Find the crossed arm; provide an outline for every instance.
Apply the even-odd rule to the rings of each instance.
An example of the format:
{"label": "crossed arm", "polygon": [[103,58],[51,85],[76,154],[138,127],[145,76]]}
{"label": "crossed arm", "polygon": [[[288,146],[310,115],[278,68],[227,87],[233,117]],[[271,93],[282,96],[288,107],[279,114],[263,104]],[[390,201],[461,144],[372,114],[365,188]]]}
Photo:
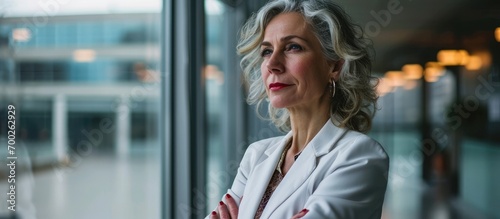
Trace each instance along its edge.
{"label": "crossed arm", "polygon": [[[239,210],[238,206],[232,196],[228,194],[225,195],[225,201],[227,202],[220,201],[218,206],[217,209],[219,213],[215,212],[217,211],[212,211],[209,219],[237,219]],[[301,218],[306,215],[309,210],[305,209],[303,209],[298,213],[291,218],[292,219],[297,219]]]}

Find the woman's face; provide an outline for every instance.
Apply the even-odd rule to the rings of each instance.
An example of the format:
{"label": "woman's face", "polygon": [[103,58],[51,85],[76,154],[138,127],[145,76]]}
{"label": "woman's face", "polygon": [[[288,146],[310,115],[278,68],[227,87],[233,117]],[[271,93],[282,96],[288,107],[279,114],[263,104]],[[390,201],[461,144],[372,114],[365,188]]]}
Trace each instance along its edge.
{"label": "woman's face", "polygon": [[266,91],[271,104],[277,108],[311,108],[324,106],[324,104],[329,104],[329,96],[330,90],[328,86],[330,82],[330,78],[334,77],[334,66],[324,57],[320,43],[313,33],[309,25],[299,13],[285,13],[277,15],[273,18],[265,29],[263,42],[261,44],[261,55],[263,59],[261,66],[261,70],[263,81],[266,86]]}

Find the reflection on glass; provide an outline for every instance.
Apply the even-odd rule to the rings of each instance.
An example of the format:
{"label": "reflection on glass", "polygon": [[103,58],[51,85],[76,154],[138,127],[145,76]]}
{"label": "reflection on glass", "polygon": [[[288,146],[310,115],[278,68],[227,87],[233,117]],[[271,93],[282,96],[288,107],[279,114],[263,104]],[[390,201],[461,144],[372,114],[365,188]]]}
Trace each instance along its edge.
{"label": "reflection on glass", "polygon": [[209,210],[213,207],[207,204],[212,203],[217,203],[220,198],[224,193],[229,180],[224,171],[224,144],[221,123],[223,116],[228,116],[223,113],[222,106],[226,103],[225,100],[228,97],[222,92],[224,84],[224,73],[222,69],[224,55],[223,53],[224,43],[222,39],[224,38],[222,34],[228,31],[228,27],[223,26],[224,11],[225,7],[222,3],[216,0],[205,0],[206,24],[206,59],[207,65],[204,70],[206,82],[207,126],[208,152],[206,171],[207,169],[207,198],[206,203]]}
{"label": "reflection on glass", "polygon": [[[141,1],[130,1],[123,5],[140,4],[160,6],[139,11],[126,11],[122,5],[114,12],[100,10],[98,6],[109,5],[111,1],[87,2],[95,7],[95,12],[87,7],[83,12],[70,2],[57,13],[53,13],[48,17],[33,17],[42,9],[35,7],[22,7],[23,1],[13,3],[7,17],[0,20],[0,122],[6,125],[7,104],[15,105],[16,111],[17,191],[16,212],[9,211],[4,208],[0,209],[0,218],[59,218],[160,218],[160,149],[158,141],[158,119],[160,78],[158,73],[160,20],[161,0],[151,0],[145,3]],[[8,170],[2,165],[0,177],[0,192],[5,193],[10,185],[4,177]],[[6,143],[7,131],[3,125],[0,129],[0,140]],[[6,150],[0,150],[1,160],[8,156]],[[36,24],[34,18],[45,22]]]}

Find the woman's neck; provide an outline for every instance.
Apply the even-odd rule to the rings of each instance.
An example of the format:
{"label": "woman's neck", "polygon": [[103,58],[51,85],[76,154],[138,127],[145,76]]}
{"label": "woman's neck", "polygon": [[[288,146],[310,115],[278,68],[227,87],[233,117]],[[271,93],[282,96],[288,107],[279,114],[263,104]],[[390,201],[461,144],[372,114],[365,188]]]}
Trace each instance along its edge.
{"label": "woman's neck", "polygon": [[291,126],[293,138],[291,147],[289,149],[291,153],[296,154],[302,151],[305,147],[316,135],[321,129],[330,117],[329,112],[329,106],[324,106],[314,109],[316,110],[306,109],[289,109]]}

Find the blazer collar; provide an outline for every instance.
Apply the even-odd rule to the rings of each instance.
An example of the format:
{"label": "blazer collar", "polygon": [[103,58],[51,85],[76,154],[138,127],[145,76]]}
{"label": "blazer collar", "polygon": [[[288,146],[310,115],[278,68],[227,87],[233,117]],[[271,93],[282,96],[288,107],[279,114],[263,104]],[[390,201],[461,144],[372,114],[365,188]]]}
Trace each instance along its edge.
{"label": "blazer collar", "polygon": [[245,191],[249,191],[249,194],[244,194],[243,200],[241,203],[239,210],[239,215],[243,218],[254,218],[256,212],[261,201],[263,195],[275,170],[277,164],[279,160],[281,153],[286,145],[287,140],[292,136],[290,131],[287,135],[279,141],[273,144],[267,146],[267,148],[264,152],[266,159],[261,163],[256,165],[253,170],[251,175],[248,180]]}
{"label": "blazer collar", "polygon": [[[284,202],[307,180],[316,167],[316,158],[326,154],[334,148],[336,143],[340,140],[347,130],[342,128],[336,127],[329,119],[318,133],[309,143],[295,162],[296,162],[287,173],[281,183],[277,187],[265,208],[261,218],[267,218]],[[291,131],[283,138],[282,147],[276,150],[279,153],[272,153],[272,160],[278,160],[284,146],[285,142],[287,142],[291,136]],[[277,161],[273,166],[267,166],[268,169],[272,169],[274,173]],[[266,190],[268,184],[264,184],[264,188],[258,188],[258,191]],[[265,182],[269,182],[270,175],[267,179]]]}
{"label": "blazer collar", "polygon": [[[346,133],[347,129],[338,127],[331,122],[333,121],[328,120],[313,139],[309,142],[308,147],[312,147],[314,151],[315,156],[318,157],[323,155],[327,153],[332,150],[336,142]],[[268,157],[279,148],[281,153],[285,145],[289,140],[292,136],[292,132],[290,130],[283,138],[278,144],[279,144],[278,148],[272,147],[273,146],[268,147],[264,153]]]}
{"label": "blazer collar", "polygon": [[292,132],[290,131],[279,141],[276,144],[268,146],[269,147],[265,150],[264,154],[269,157],[274,153],[277,151],[281,154],[281,153],[286,145],[286,144],[292,136]]}
{"label": "blazer collar", "polygon": [[319,157],[326,154],[332,150],[336,144],[339,139],[343,138],[341,137],[347,133],[347,129],[338,127],[328,120],[322,128],[317,134],[309,143],[307,147],[311,147],[314,151],[315,157]]}

